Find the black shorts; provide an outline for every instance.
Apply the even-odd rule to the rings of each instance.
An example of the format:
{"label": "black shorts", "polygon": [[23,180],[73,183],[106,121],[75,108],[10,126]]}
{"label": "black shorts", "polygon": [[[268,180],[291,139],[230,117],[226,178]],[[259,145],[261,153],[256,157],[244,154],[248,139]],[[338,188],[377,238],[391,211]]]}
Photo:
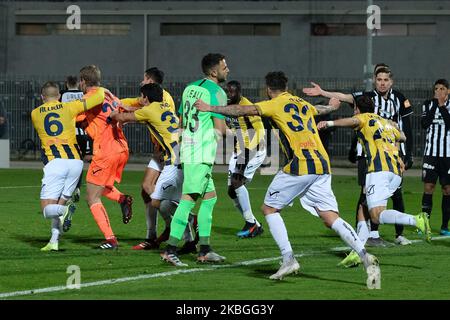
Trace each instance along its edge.
{"label": "black shorts", "polygon": [[367,162],[365,157],[363,156],[358,156],[357,159],[358,177],[358,185],[362,187],[366,186],[365,185],[365,181],[367,172]]}
{"label": "black shorts", "polygon": [[76,135],[77,143],[79,145],[82,155],[81,153],[82,158],[87,155],[92,155],[92,149],[93,147],[92,140],[88,135],[78,134],[80,135]]}
{"label": "black shorts", "polygon": [[423,160],[422,173],[422,181],[425,183],[431,183],[436,184],[438,178],[439,176],[439,181],[442,186],[450,185],[450,158],[437,157],[429,156],[424,156]]}

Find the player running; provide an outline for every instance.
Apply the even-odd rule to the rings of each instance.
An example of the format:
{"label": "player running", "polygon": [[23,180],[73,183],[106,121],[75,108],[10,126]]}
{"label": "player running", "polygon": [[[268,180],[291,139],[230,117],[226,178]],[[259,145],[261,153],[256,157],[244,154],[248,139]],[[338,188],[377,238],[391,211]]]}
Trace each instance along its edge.
{"label": "player running", "polygon": [[58,251],[59,236],[64,231],[69,231],[72,215],[75,208],[74,204],[64,206],[74,191],[83,168],[83,162],[81,158],[81,153],[76,138],[75,120],[77,115],[102,103],[104,99],[104,88],[97,88],[91,91],[91,95],[84,100],[77,100],[69,102],[59,102],[60,97],[58,84],[51,82],[47,82],[42,86],[41,97],[44,104],[34,109],[31,113],[31,117],[33,125],[38,134],[41,141],[41,159],[44,164],[44,172],[40,197],[44,217],[52,220],[51,233],[51,238],[48,244],[41,249],[41,251]]}
{"label": "player running", "polygon": [[[389,121],[374,113],[374,103],[368,96],[360,96],[355,99],[354,116],[333,121],[323,121],[318,123],[317,128],[321,129],[331,127],[350,127],[357,131],[357,135],[366,155],[368,170],[366,177],[366,198],[371,220],[378,224],[394,224],[407,225],[416,227],[425,235],[428,242],[432,239],[427,213],[421,213],[415,216],[391,209],[386,209],[388,200],[401,184],[401,174],[404,169],[404,165],[399,155],[399,150],[395,143],[407,141],[405,135],[395,127],[395,123]],[[348,267],[361,263],[360,257],[353,250],[340,264]],[[367,242],[368,232],[365,237],[359,235],[363,243]]]}
{"label": "player running", "polygon": [[314,118],[318,114],[325,114],[337,109],[339,105],[338,99],[330,99],[330,106],[314,106],[300,98],[287,92],[287,78],[283,72],[271,72],[266,75],[267,94],[271,99],[249,106],[235,105],[219,107],[212,107],[205,103],[201,97],[195,104],[197,110],[208,112],[213,110],[217,113],[234,117],[245,116],[258,116],[270,118],[273,127],[279,129],[280,141],[287,158],[288,162],[273,180],[267,191],[262,209],[273,237],[280,249],[283,259],[283,263],[277,272],[269,277],[270,279],[279,280],[292,273],[298,273],[300,266],[294,255],[280,211],[298,197],[303,207],[313,215],[321,218],[326,226],[334,230],[341,238],[345,242],[356,251],[363,261],[367,274],[367,288],[372,289],[379,289],[381,276],[377,258],[366,252],[363,244],[352,227],[339,216],[337,203],[331,187],[331,173],[329,159],[320,139]]}
{"label": "player running", "polygon": [[[262,164],[266,156],[266,150],[264,136],[265,130],[260,117],[256,116],[244,116],[236,118],[230,118],[229,125],[234,134],[234,150],[229,161],[228,176],[228,194],[233,201],[235,206],[244,218],[245,224],[243,228],[236,235],[241,238],[251,238],[261,234],[263,232],[263,228],[254,215],[252,211],[249,195],[246,185],[251,181],[256,171]],[[250,101],[241,95],[241,84],[237,81],[229,81],[227,85],[228,104],[253,105]]]}

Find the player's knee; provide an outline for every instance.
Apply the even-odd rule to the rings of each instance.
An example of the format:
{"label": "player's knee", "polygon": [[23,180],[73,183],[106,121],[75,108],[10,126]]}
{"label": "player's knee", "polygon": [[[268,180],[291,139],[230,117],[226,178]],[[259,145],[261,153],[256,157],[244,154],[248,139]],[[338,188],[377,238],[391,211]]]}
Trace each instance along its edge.
{"label": "player's knee", "polygon": [[152,201],[151,196],[150,198],[149,192],[148,194],[144,188],[142,188],[141,191],[141,196],[145,204],[146,204]]}
{"label": "player's knee", "polygon": [[[435,188],[435,184],[427,183],[424,186],[424,192],[428,194],[432,194],[434,192]],[[443,192],[445,187],[445,185],[443,188]]]}
{"label": "player's knee", "polygon": [[155,199],[151,199],[151,203],[152,207],[157,208],[159,209],[161,205],[161,200]]}
{"label": "player's knee", "polygon": [[450,195],[450,185],[446,185],[442,187],[442,191],[443,195],[448,196]]}
{"label": "player's knee", "polygon": [[231,184],[234,188],[235,190],[239,188],[240,187],[245,184],[246,179],[243,175],[239,174],[233,173],[231,177]]}

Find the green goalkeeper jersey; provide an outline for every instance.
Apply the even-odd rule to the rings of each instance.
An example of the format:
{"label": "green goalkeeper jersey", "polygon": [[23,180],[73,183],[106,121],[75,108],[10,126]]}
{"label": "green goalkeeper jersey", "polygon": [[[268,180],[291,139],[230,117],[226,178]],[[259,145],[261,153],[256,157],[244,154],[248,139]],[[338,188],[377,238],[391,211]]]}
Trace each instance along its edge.
{"label": "green goalkeeper jersey", "polygon": [[222,115],[209,112],[200,112],[194,107],[194,103],[199,99],[201,99],[212,106],[225,106],[227,103],[227,96],[223,89],[213,81],[208,79],[201,79],[189,84],[185,89],[182,96],[182,102],[179,111],[182,118],[182,127],[183,129],[180,156],[181,162],[193,164],[198,163],[213,164],[216,156],[217,144],[213,118],[225,119]]}

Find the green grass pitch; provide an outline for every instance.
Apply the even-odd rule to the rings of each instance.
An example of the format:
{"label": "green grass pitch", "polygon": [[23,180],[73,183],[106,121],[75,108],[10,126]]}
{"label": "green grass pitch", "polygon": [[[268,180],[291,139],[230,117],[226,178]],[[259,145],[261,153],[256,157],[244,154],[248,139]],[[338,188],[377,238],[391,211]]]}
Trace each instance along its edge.
{"label": "green grass pitch", "polygon": [[[50,235],[49,221],[43,218],[38,205],[42,170],[0,170],[0,294],[26,290],[65,286],[68,278],[67,267],[74,264],[81,268],[81,284],[98,283],[78,289],[4,297],[8,299],[169,299],[173,300],[218,299],[288,299],[292,300],[309,299],[450,299],[448,273],[450,262],[449,247],[450,239],[436,239],[430,244],[420,241],[404,247],[368,248],[381,259],[382,289],[370,291],[365,287],[365,273],[362,267],[346,269],[335,266],[344,256],[344,252],[334,250],[345,245],[334,232],[325,228],[321,221],[305,211],[298,202],[283,211],[283,218],[287,226],[291,243],[301,265],[300,274],[287,277],[282,281],[272,281],[267,278],[278,269],[279,251],[260,212],[260,207],[272,176],[256,176],[249,188],[254,212],[265,228],[263,235],[253,239],[237,239],[235,233],[243,226],[243,221],[226,194],[226,175],[218,173],[214,176],[219,198],[213,216],[212,247],[227,258],[226,262],[218,267],[195,264],[195,255],[181,256],[182,261],[189,264],[188,272],[177,274],[178,269],[160,261],[159,251],[131,251],[131,246],[137,244],[145,234],[144,206],[140,198],[140,183],[144,172],[125,171],[122,183],[118,188],[135,196],[133,220],[127,225],[122,224],[120,207],[105,198],[104,202],[120,244],[119,250],[105,252],[94,249],[102,241],[102,237],[84,201],[80,202],[73,221],[72,229],[60,238],[60,252],[42,253],[39,249],[47,243]],[[333,176],[333,188],[338,201],[342,217],[353,225],[355,204],[359,193],[355,177]],[[404,195],[407,212],[415,214],[420,211],[422,184],[419,178],[404,178]],[[435,237],[439,229],[441,217],[440,206],[440,190],[434,196],[434,210],[431,223]],[[394,226],[381,226],[380,230],[385,239],[393,242]],[[406,229],[405,234],[410,240],[422,240],[413,229]],[[99,281],[123,278],[121,282],[98,285]],[[160,218],[160,232],[163,223]]]}

